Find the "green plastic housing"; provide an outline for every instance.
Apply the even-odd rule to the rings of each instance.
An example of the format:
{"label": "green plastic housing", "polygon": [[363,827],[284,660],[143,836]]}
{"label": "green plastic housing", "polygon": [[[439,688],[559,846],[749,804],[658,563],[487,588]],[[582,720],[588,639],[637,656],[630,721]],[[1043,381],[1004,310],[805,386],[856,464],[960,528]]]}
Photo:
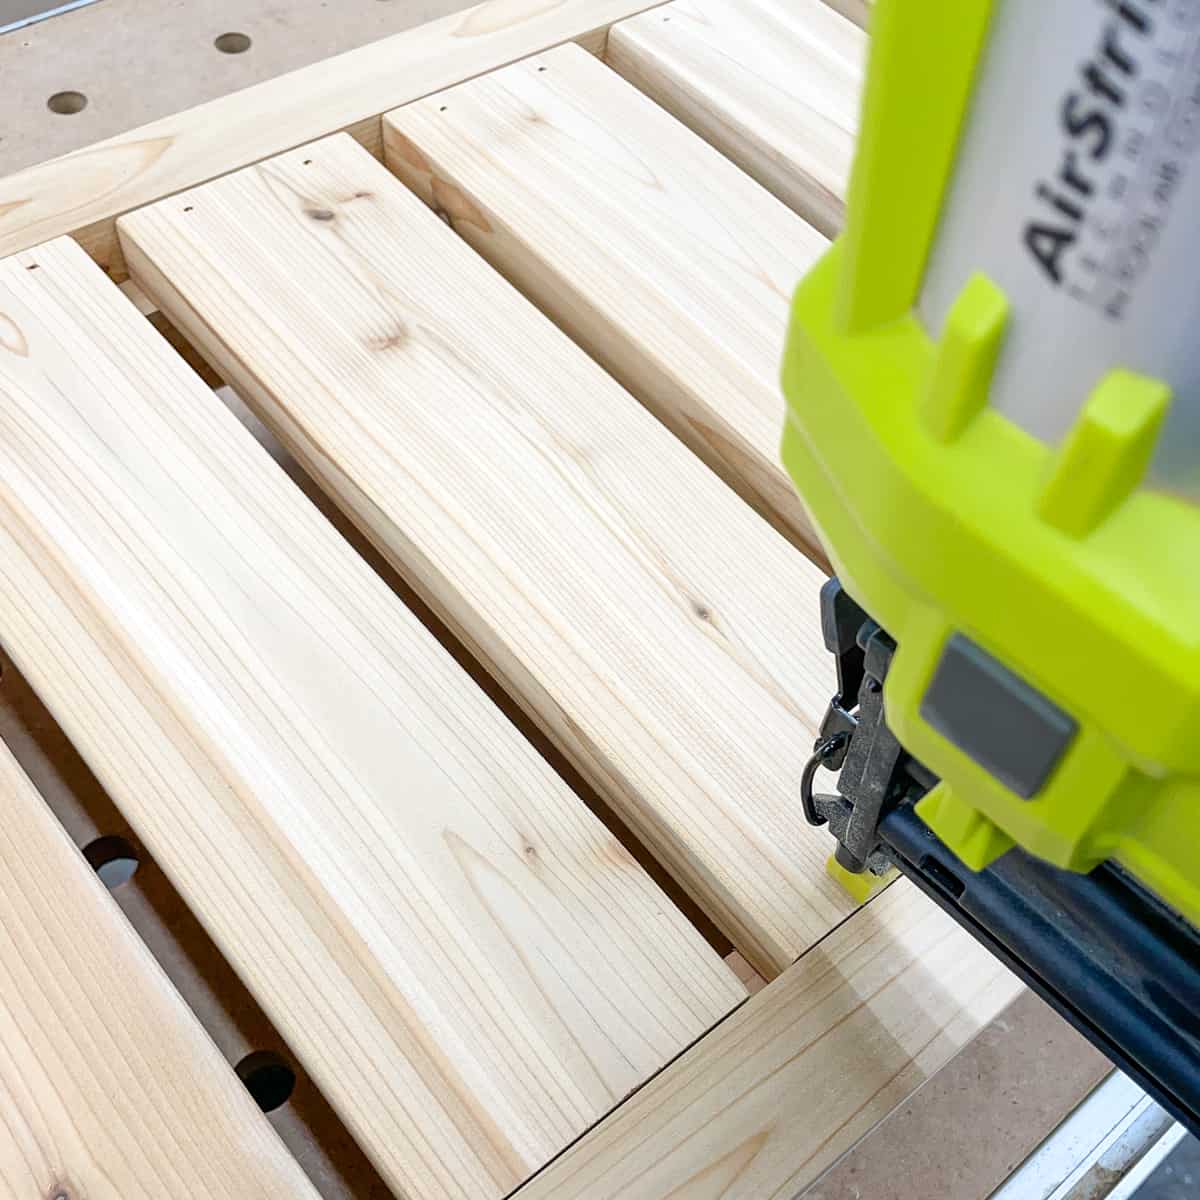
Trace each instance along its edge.
{"label": "green plastic housing", "polygon": [[[1061,867],[1083,872],[1112,857],[1193,924],[1200,924],[1200,508],[1143,485],[1144,472],[1171,395],[1163,383],[1127,372],[1113,371],[1084,403],[1077,423],[1060,447],[1042,443],[987,406],[989,380],[1009,316],[1007,298],[982,275],[966,281],[936,343],[914,310],[991,14],[992,0],[881,0],[873,12],[872,51],[845,231],[797,290],[782,377],[789,410],[781,452],[845,587],[899,643],[885,687],[888,720],[901,742],[943,780],[917,808],[923,819],[969,868],[981,869],[1015,843]],[[920,717],[921,702],[948,637],[963,633],[1075,718],[1079,730],[1047,781],[1030,799],[1021,798]]]}

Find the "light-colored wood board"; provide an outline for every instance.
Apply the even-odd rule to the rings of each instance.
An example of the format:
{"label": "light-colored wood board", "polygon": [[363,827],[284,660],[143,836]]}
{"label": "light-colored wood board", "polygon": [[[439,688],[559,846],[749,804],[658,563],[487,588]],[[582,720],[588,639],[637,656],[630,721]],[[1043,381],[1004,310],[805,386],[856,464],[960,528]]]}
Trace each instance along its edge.
{"label": "light-colored wood board", "polygon": [[1021,991],[1021,984],[968,934],[903,880],[887,889],[657,1077],[516,1194],[515,1200],[758,1200],[793,1197],[957,1051]]}
{"label": "light-colored wood board", "polygon": [[231,387],[223,386],[216,393],[281,466],[312,502],[385,583],[422,622],[517,729],[535,747],[568,786],[634,856],[648,874],[718,954],[727,958],[733,946],[638,838],[479,661],[447,627],[359,529],[309,475]]}
{"label": "light-colored wood board", "polygon": [[819,0],[675,0],[671,4],[621,22],[611,30],[605,61],[652,99],[680,119],[830,238],[840,230],[856,136],[867,43],[864,32]]}
{"label": "light-colored wood board", "polygon": [[1013,1172],[1113,1069],[1106,1058],[1033,992],[1024,989],[979,1035],[805,1191],[802,1200],[845,1200],[858,1194],[871,1200],[910,1200],[915,1196],[949,1197],[955,1200],[988,1200]]}
{"label": "light-colored wood board", "polygon": [[185,1196],[192,1200],[316,1198],[316,1193],[247,1093],[8,751],[0,744],[0,1063],[0,1197],[105,1200]]}
{"label": "light-colored wood board", "polygon": [[132,281],[127,280],[119,286],[121,291],[142,316],[146,318],[208,386],[215,389],[223,386],[224,382],[207,361],[159,310]]}
{"label": "light-colored wood board", "polygon": [[803,824],[795,790],[834,682],[815,614],[823,575],[752,511],[656,420],[361,148],[336,136],[129,215],[120,222],[126,253],[138,283],[213,362],[464,643],[485,663],[764,975],[775,975],[852,909],[848,896],[824,873],[828,836]]}
{"label": "light-colored wood board", "polygon": [[0,634],[13,657],[390,1184],[411,1198],[501,1196],[742,998],[741,985],[614,840],[226,410],[68,238],[0,264]]}
{"label": "light-colored wood board", "polygon": [[[4,128],[0,128],[0,177],[147,123],[468,7],[471,0],[294,0],[203,0],[104,0],[0,37],[0,77],[5,80]],[[68,90],[83,94],[87,103],[81,111],[65,114],[53,111],[47,101],[54,94]],[[251,42],[243,52],[223,53],[214,43],[221,34],[243,33]]]}
{"label": "light-colored wood board", "polygon": [[603,64],[574,46],[565,46],[392,112],[384,120],[387,165],[549,314],[758,510],[823,564],[823,553],[795,488],[777,459],[785,409],[778,382],[792,289],[826,246],[824,238],[731,163]]}
{"label": "light-colored wood board", "polygon": [[[113,891],[114,899],[229,1063],[235,1064],[251,1052],[268,1051],[281,1055],[296,1071],[296,1087],[289,1101],[268,1113],[269,1121],[325,1200],[388,1200],[392,1195],[295,1056],[220,952],[11,660],[0,652],[0,735],[76,844],[83,847],[101,835],[124,837],[133,843],[140,864],[133,878]],[[730,952],[728,944],[659,864],[627,830],[497,684],[440,623],[228,387],[216,393],[384,581],[439,639],[579,796],[635,855],[652,877],[724,957]],[[751,993],[764,982],[735,954],[729,964]],[[134,289],[128,283],[120,289],[128,295]]]}
{"label": "light-colored wood board", "polygon": [[113,224],[117,215],[336,130],[348,131],[376,154],[381,153],[379,114],[395,106],[564,41],[578,40],[592,50],[602,50],[608,25],[644,9],[651,0],[488,0],[469,9],[372,43],[144,125],[0,180],[0,257],[69,232],[117,281],[126,277]]}
{"label": "light-colored wood board", "polygon": [[267,1119],[308,1176],[322,1200],[391,1200],[392,1195],[293,1053],[89,769],[10,658],[0,652],[0,735],[77,847],[85,847],[101,836],[129,840],[139,863],[135,875],[110,893],[120,909],[231,1067],[253,1052],[277,1053],[296,1073],[295,1087],[288,1101],[269,1112]]}

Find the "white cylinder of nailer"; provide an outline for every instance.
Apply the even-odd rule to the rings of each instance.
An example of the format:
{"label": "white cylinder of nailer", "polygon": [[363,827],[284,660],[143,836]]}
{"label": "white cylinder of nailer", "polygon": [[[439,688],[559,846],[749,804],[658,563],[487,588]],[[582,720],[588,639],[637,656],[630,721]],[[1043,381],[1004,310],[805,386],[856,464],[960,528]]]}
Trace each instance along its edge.
{"label": "white cylinder of nailer", "polygon": [[997,0],[919,300],[919,311],[933,337],[939,335],[949,307],[970,275],[981,270],[1006,292],[1013,312],[989,393],[991,405],[1033,435],[1053,445],[1068,431],[1091,390],[1111,367],[1123,367],[1164,380],[1174,389],[1172,402],[1147,483],[1200,504],[1200,139],[1200,0]]}

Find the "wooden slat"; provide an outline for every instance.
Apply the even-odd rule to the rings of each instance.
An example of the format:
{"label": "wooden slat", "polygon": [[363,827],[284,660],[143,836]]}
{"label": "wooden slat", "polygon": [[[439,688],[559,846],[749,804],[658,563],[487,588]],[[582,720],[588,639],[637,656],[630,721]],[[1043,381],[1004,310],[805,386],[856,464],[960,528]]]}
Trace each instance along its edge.
{"label": "wooden slat", "polygon": [[384,144],[389,167],[563,327],[752,504],[823,565],[820,543],[778,456],[785,406],[778,386],[791,291],[827,244],[820,234],[647,98],[579,47],[565,46],[384,116]]}
{"label": "wooden slat", "polygon": [[797,492],[777,460],[784,410],[778,379],[791,291],[827,244],[823,237],[714,150],[609,69],[577,47],[566,46],[395,111],[384,118],[387,164],[593,355],[753,505],[823,563],[823,555]]}
{"label": "wooden slat", "polygon": [[115,218],[124,212],[336,130],[347,130],[376,154],[381,153],[379,114],[397,105],[572,38],[602,51],[608,25],[649,7],[656,0],[488,0],[462,12],[380,40],[148,124],[0,180],[0,255],[7,255],[70,232],[117,281],[126,276],[115,232]]}
{"label": "wooden slat", "polygon": [[848,898],[823,872],[828,835],[803,826],[796,786],[834,680],[815,620],[821,574],[751,511],[664,428],[361,148],[339,136],[130,215],[120,223],[127,256],[140,284],[246,397],[294,453],[653,849],[764,975],[777,973],[851,909]]}
{"label": "wooden slat", "polygon": [[720,960],[430,635],[304,498],[257,443],[70,240],[62,239],[0,264],[0,636],[13,657],[392,1186],[408,1197],[500,1197],[726,1011],[745,993]]}
{"label": "wooden slat", "polygon": [[0,743],[0,1197],[10,1200],[44,1197],[50,1200],[137,1200],[182,1196],[194,1200],[278,1200],[316,1200],[316,1193],[249,1096],[7,750]]}
{"label": "wooden slat", "polygon": [[840,229],[856,133],[867,40],[864,32],[819,0],[677,0],[670,4],[622,22],[611,30],[606,61],[664,108],[673,113],[829,237]]}
{"label": "wooden slat", "polygon": [[1022,990],[1018,980],[906,881],[892,886],[672,1065],[519,1192],[514,1200],[753,1200],[792,1198],[949,1058]]}
{"label": "wooden slat", "polygon": [[121,292],[171,345],[208,386],[215,389],[223,386],[224,382],[215,372],[208,363],[132,281],[128,280],[120,285]]}

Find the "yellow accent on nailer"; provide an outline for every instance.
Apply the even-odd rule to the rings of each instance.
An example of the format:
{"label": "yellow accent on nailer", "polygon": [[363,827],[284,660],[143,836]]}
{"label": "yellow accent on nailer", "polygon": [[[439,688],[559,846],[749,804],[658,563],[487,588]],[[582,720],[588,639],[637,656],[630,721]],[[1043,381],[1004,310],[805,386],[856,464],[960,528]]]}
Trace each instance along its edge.
{"label": "yellow accent on nailer", "polygon": [[1015,844],[1013,840],[970,804],[957,797],[945,782],[940,782],[916,805],[916,813],[945,844],[954,847],[959,858],[972,870],[982,871]]}
{"label": "yellow accent on nailer", "polygon": [[978,273],[967,284],[950,309],[942,339],[935,355],[931,379],[923,404],[924,421],[931,435],[942,442],[950,442],[962,434],[975,416],[986,406],[991,379],[1010,313],[1007,297],[987,276]]}
{"label": "yellow accent on nailer", "polygon": [[826,862],[826,873],[845,890],[855,902],[863,904],[876,895],[897,878],[899,873],[896,868],[892,868],[880,877],[869,872],[855,873],[845,870],[832,854]]}
{"label": "yellow accent on nailer", "polygon": [[1088,399],[1055,460],[1051,474],[1039,500],[1038,511],[1044,520],[1074,537],[1083,537],[1121,504],[1141,482],[1149,464],[1170,403],[1171,391],[1166,383],[1121,369],[1109,372]]}

